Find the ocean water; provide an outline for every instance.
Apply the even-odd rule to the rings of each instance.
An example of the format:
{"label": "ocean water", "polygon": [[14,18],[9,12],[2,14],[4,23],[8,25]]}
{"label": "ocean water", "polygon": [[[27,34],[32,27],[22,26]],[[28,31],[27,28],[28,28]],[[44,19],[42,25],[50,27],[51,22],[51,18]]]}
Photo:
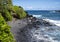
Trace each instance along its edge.
{"label": "ocean water", "polygon": [[31,15],[33,15],[33,17],[40,18],[41,18],[47,21],[51,22],[56,25],[59,26],[60,26],[60,12],[56,12],[52,10],[28,10],[27,12]]}
{"label": "ocean water", "polygon": [[[60,13],[53,11],[40,11],[42,10],[38,11],[36,10],[32,11],[34,10],[28,10],[30,11],[26,11],[31,15],[33,15],[33,17],[40,18],[41,19],[42,17],[43,20],[51,22],[51,23],[57,25],[55,26],[39,26],[41,27],[37,29],[35,28],[29,29],[25,31],[29,31],[28,32],[27,36],[29,37],[31,36],[31,37],[28,42],[60,42]],[[28,35],[29,33],[29,36]]]}

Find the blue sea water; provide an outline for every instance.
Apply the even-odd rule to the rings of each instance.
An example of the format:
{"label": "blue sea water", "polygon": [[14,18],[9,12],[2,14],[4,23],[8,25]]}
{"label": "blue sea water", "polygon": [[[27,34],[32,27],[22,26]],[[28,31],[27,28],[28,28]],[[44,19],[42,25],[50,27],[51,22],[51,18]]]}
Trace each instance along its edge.
{"label": "blue sea water", "polygon": [[[42,18],[54,19],[53,20],[60,20],[60,13],[59,12],[56,12],[51,10],[49,11],[49,10],[47,11],[47,10],[28,10],[27,12],[31,15],[41,15],[42,16]],[[37,16],[37,17],[39,17]],[[41,17],[40,18],[41,18]]]}
{"label": "blue sea water", "polygon": [[32,15],[37,18],[41,18],[46,21],[52,22],[53,25],[53,23],[57,26],[39,26],[41,27],[36,30],[35,28],[34,28],[30,30],[30,34],[32,37],[30,41],[31,42],[60,42],[60,13],[58,12],[52,11],[40,10],[28,10],[28,12],[27,10],[28,14]]}
{"label": "blue sea water", "polygon": [[33,17],[41,18],[45,20],[53,23],[57,25],[58,26],[60,26],[60,12],[56,12],[52,10],[27,10],[28,14],[35,16]]}

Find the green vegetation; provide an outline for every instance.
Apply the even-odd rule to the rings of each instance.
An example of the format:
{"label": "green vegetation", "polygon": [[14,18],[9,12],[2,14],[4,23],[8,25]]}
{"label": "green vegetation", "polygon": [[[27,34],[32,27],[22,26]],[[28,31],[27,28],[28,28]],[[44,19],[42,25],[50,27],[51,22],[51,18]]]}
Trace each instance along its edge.
{"label": "green vegetation", "polygon": [[[11,5],[11,1],[9,0],[0,0],[0,12],[4,18],[4,19],[8,21],[12,20],[12,18],[11,11],[9,9],[13,8],[9,6],[13,6]],[[9,1],[10,1],[10,2],[9,3]],[[8,7],[9,7],[9,8],[8,9]]]}
{"label": "green vegetation", "polygon": [[13,19],[11,18],[16,18],[21,19],[26,17],[26,13],[22,7],[20,6],[13,6],[12,1],[13,0],[0,0],[0,42],[15,42],[15,41],[10,31],[10,28],[12,27],[8,26],[9,25],[5,22],[10,21]]}
{"label": "green vegetation", "polygon": [[13,17],[13,15],[17,15],[15,16],[19,19],[25,18],[26,17],[26,13],[21,6],[14,6],[12,5],[12,1],[10,0],[1,0],[3,1],[0,0],[0,12],[6,21],[11,21]]}
{"label": "green vegetation", "polygon": [[26,17],[26,13],[23,9],[22,7],[18,6],[13,6],[13,9],[11,9],[15,12],[13,13],[17,13],[14,15],[18,16],[19,19]]}
{"label": "green vegetation", "polygon": [[0,42],[15,42],[15,40],[14,40],[12,35],[10,31],[10,26],[8,26],[1,14],[0,12]]}
{"label": "green vegetation", "polygon": [[11,21],[12,20],[12,16],[10,12],[7,10],[5,8],[2,14],[2,15],[6,21]]}

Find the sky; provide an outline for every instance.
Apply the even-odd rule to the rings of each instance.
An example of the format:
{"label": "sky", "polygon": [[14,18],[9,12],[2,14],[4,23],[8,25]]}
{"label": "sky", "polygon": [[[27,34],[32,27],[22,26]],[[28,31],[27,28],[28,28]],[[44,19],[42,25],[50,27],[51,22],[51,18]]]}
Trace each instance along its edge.
{"label": "sky", "polygon": [[13,4],[14,5],[21,6],[26,10],[60,10],[60,0],[12,0]]}

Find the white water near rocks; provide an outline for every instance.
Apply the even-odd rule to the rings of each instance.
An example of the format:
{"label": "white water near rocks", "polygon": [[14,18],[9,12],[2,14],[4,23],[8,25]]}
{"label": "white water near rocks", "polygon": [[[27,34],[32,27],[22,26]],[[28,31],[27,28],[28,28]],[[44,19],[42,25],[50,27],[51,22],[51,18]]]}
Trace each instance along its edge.
{"label": "white water near rocks", "polygon": [[30,35],[32,36],[31,41],[32,42],[60,42],[60,31],[59,27],[53,26],[49,27],[41,27],[37,29],[36,28],[34,29],[35,28],[31,29],[30,33],[32,33]]}
{"label": "white water near rocks", "polygon": [[[17,41],[22,42],[60,42],[60,27],[58,26],[53,25],[51,26],[47,25],[49,26],[39,25],[35,25],[39,27],[37,28],[38,27],[33,27],[32,25],[33,24],[29,25],[28,26],[21,29],[20,30],[18,34],[19,35]],[[36,22],[36,24],[37,24],[37,23]]]}
{"label": "white water near rocks", "polygon": [[60,27],[60,20],[54,20],[43,17],[41,16],[43,15],[33,15],[34,16],[32,17],[41,18],[46,21],[51,22],[51,23],[56,25]]}
{"label": "white water near rocks", "polygon": [[42,17],[42,15],[33,15],[33,17],[40,18],[38,17]]}
{"label": "white water near rocks", "polygon": [[34,10],[34,11],[31,10],[27,12],[32,15],[34,15],[32,16],[40,19],[44,19],[42,20],[52,23],[50,24],[55,24],[55,26],[40,26],[40,24],[38,29],[34,28],[33,28],[30,30],[29,31],[30,34],[28,34],[32,37],[31,38],[30,42],[60,42],[60,13],[58,13],[54,11],[46,11],[42,10],[44,11],[39,10],[41,11],[37,10],[39,11]]}
{"label": "white water near rocks", "polygon": [[54,24],[60,27],[60,20],[56,20],[46,19],[42,19],[44,20],[52,23],[53,24]]}
{"label": "white water near rocks", "polygon": [[[31,29],[31,32],[30,30],[32,38],[30,42],[60,42],[60,21],[56,20],[57,21],[48,19],[42,19],[44,20],[56,25],[57,26],[40,26],[40,28],[36,29],[32,28],[34,29]],[[34,17],[38,17],[39,19],[39,15],[35,16],[37,15],[33,15]],[[41,15],[40,16],[41,18]]]}

